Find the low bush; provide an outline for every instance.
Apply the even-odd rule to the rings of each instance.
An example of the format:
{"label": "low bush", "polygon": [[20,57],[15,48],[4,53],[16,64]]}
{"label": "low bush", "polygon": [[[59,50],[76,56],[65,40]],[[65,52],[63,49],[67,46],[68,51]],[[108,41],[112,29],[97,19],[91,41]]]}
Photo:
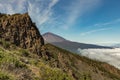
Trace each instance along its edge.
{"label": "low bush", "polygon": [[5,48],[9,48],[10,47],[10,43],[3,40],[0,40],[1,45]]}
{"label": "low bush", "polygon": [[29,52],[28,51],[24,49],[20,49],[19,52],[20,50],[21,56],[28,57],[29,57]]}
{"label": "low bush", "polygon": [[1,73],[0,71],[0,80],[15,80],[13,79],[12,78],[12,77],[4,73]]}
{"label": "low bush", "polygon": [[27,68],[27,66],[23,63],[19,61],[16,61],[15,63],[15,67],[18,68]]}

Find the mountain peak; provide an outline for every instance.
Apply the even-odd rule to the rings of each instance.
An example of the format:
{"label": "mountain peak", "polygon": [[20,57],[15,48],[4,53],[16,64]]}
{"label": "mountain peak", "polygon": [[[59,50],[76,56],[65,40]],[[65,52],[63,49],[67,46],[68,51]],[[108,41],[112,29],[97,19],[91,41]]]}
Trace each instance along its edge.
{"label": "mountain peak", "polygon": [[53,42],[62,42],[67,40],[53,33],[49,32],[48,32],[44,34],[43,33],[43,37],[45,41],[48,40],[50,41],[46,41],[50,43]]}
{"label": "mountain peak", "polygon": [[55,34],[51,32],[47,32],[44,34],[42,35],[49,34]]}

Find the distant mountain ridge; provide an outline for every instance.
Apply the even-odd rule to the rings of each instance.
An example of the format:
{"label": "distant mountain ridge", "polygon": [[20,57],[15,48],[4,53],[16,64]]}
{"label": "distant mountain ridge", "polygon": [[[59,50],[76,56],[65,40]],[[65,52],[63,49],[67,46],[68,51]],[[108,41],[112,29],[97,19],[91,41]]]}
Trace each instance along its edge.
{"label": "distant mountain ridge", "polygon": [[117,48],[120,48],[120,43],[103,43],[100,45],[105,46]]}
{"label": "distant mountain ridge", "polygon": [[42,35],[45,41],[59,47],[67,50],[75,53],[79,53],[78,50],[79,48],[82,49],[97,48],[112,48],[110,47],[102,46],[91,44],[80,43],[67,40],[62,37],[52,33],[48,32]]}
{"label": "distant mountain ridge", "polygon": [[116,48],[120,48],[120,44],[116,44],[112,45],[112,46]]}

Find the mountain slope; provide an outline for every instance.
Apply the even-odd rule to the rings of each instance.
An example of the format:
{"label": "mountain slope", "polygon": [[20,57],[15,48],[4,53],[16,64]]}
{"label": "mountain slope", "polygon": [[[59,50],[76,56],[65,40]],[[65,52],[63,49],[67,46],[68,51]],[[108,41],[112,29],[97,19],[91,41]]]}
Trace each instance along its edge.
{"label": "mountain slope", "polygon": [[39,56],[28,51],[28,50],[20,48],[14,45],[9,43],[10,42],[0,41],[1,45],[0,43],[0,80],[49,80],[47,79],[56,80],[64,80],[62,79],[68,80],[72,80],[72,77],[71,77],[60,69],[58,68],[53,68],[48,65],[45,65],[47,64],[43,62],[41,58],[39,58]]}
{"label": "mountain slope", "polygon": [[110,80],[117,79],[115,80],[119,79],[118,80],[120,79],[120,70],[119,70],[114,67],[109,65],[110,64],[104,63],[97,61],[92,60],[85,57],[82,57],[78,55],[74,54],[63,49],[61,49],[52,45],[48,44],[46,45],[44,46],[46,46],[48,50],[46,51],[49,51],[51,57],[54,57],[54,59],[50,59],[49,62],[52,67],[58,67],[64,71],[68,73],[67,74],[71,75],[74,79],[75,77],[75,80]]}
{"label": "mountain slope", "polygon": [[[79,53],[78,49],[80,48],[81,49],[96,48],[111,48],[109,47],[101,46],[97,45],[89,44],[82,43],[74,42],[67,40],[59,36],[49,32],[44,34],[43,33],[43,37],[45,41],[59,47],[65,49],[74,53]],[[57,41],[56,39],[57,37]]]}
{"label": "mountain slope", "polygon": [[[72,80],[120,80],[120,70],[119,70],[114,67],[102,62],[92,60],[85,57],[82,57],[80,56],[67,51],[54,46],[50,44],[47,44],[42,47],[41,51],[43,55],[41,58],[37,55],[30,52],[28,50],[17,47],[15,45],[11,44],[8,42],[0,41],[0,79],[3,80],[50,80]],[[6,44],[7,46],[7,47],[5,46]]]}
{"label": "mountain slope", "polygon": [[60,42],[67,41],[65,39],[59,36],[49,32],[44,34],[43,33],[44,40],[51,43],[54,42]]}
{"label": "mountain slope", "polygon": [[[28,24],[26,23],[30,21],[30,19],[27,18],[29,17],[28,13],[27,15],[28,17],[24,16],[27,14],[25,14],[10,15],[6,17],[5,13],[4,15],[0,16],[1,23],[0,29],[2,29],[0,35],[1,36],[0,41],[0,80],[120,80],[120,70],[119,70],[112,66],[106,63],[104,63],[97,61],[92,60],[78,55],[57,47],[50,44],[48,44],[44,45],[42,38],[36,27],[37,26],[31,26],[34,28],[31,30],[29,29],[30,27],[33,23],[31,22]],[[22,33],[24,29],[26,30],[25,33],[27,33],[25,36],[21,37],[22,39],[19,40],[19,38],[20,34],[12,34],[15,33],[17,31],[20,33]],[[4,25],[7,20],[9,21],[9,19],[13,22],[15,21],[14,26],[7,26],[13,24],[11,23],[10,23],[4,26]],[[27,46],[25,47],[18,45],[14,42],[11,41],[17,41],[15,40],[20,41],[20,45],[21,44],[23,43]],[[29,42],[27,44],[26,41],[30,39],[34,42],[30,42],[33,47],[28,46]],[[32,38],[31,39],[31,35],[29,33],[32,33],[32,30],[34,34]],[[16,35],[17,36],[12,38],[14,39],[9,38],[10,37],[14,36],[12,35]],[[10,30],[14,30],[14,32],[9,32],[9,28]],[[17,30],[22,27],[23,29],[23,30]],[[23,42],[21,42],[21,40],[23,41],[25,38],[25,43]],[[21,24],[22,25],[17,25],[17,24]],[[16,22],[16,18],[18,22]],[[8,39],[6,39],[7,37],[8,36]],[[21,16],[22,18],[22,19],[20,18]],[[28,21],[26,21],[27,19],[28,19]],[[21,26],[24,25],[24,27]],[[29,27],[28,28],[28,29],[25,28]],[[15,20],[14,18],[15,15]],[[32,51],[31,49],[32,47]]]}

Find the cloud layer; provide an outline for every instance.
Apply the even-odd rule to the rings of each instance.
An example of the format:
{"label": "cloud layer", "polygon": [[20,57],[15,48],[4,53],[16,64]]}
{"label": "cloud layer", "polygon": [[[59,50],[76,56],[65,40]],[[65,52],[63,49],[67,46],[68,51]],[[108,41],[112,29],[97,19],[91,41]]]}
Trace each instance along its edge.
{"label": "cloud layer", "polygon": [[28,12],[32,19],[37,25],[38,26],[40,26],[48,21],[51,17],[53,13],[52,11],[52,7],[59,1],[57,0],[0,0],[0,9],[1,13],[13,14],[18,13],[23,13]]}
{"label": "cloud layer", "polygon": [[[115,20],[103,23],[99,23],[89,26],[86,27],[89,28],[93,29],[85,32],[80,33],[81,36],[85,36],[90,34],[95,33],[102,31],[107,31],[113,29],[111,26],[112,25],[114,25],[115,28],[115,25],[120,23],[120,18],[116,19]],[[98,28],[96,29],[92,30],[94,29],[92,28]]]}
{"label": "cloud layer", "polygon": [[106,62],[114,66],[119,69],[120,69],[120,48],[116,48],[114,49],[85,49],[81,50],[83,49],[78,49],[78,50],[80,53],[80,55],[88,57],[92,59],[98,60],[104,62]]}
{"label": "cloud layer", "polygon": [[87,35],[98,32],[103,31],[109,30],[113,28],[99,28],[101,29],[92,30],[85,32],[84,32],[79,35],[83,36]]}

